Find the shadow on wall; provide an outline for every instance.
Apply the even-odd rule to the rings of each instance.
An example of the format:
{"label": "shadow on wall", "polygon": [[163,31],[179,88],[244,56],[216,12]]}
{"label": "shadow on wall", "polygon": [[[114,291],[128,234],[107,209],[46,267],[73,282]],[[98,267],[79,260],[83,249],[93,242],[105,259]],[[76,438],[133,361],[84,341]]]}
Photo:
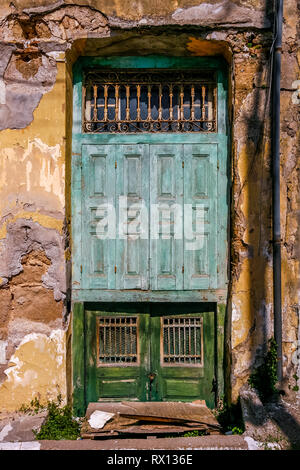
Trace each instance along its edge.
{"label": "shadow on wall", "polygon": [[[246,229],[242,235],[242,245],[238,246],[237,250],[243,249],[243,257],[248,259],[250,273],[247,297],[248,305],[241,305],[242,309],[248,310],[251,318],[249,333],[242,347],[251,349],[251,373],[260,365],[268,349],[268,340],[273,333],[273,317],[267,303],[273,304],[272,241],[272,156],[269,143],[269,135],[271,135],[271,108],[272,44],[268,56],[260,59],[251,98],[250,112],[245,111],[240,112],[240,117],[236,119],[236,126],[241,124],[241,131],[245,138],[244,144],[245,152],[244,158],[248,160],[246,175],[243,181],[238,181],[239,186],[238,197],[232,201],[233,219],[233,227],[240,218],[246,216]],[[256,426],[265,426],[268,422],[273,421],[292,446],[300,446],[300,413],[293,413],[288,409],[294,405],[282,401],[280,394],[275,394],[268,403],[262,404],[252,403],[252,415],[248,416],[250,423]],[[273,9],[272,1],[266,0],[265,7],[266,18]],[[236,159],[233,163],[235,179],[239,177],[238,166],[240,162]],[[240,208],[241,204],[249,209],[244,216]],[[235,239],[236,233],[231,233],[231,239]],[[237,346],[235,356],[239,352]]]}
{"label": "shadow on wall", "polygon": [[280,447],[284,446],[284,448],[296,449],[300,449],[300,426],[299,422],[300,416],[300,411],[296,404],[284,402],[275,396],[269,399],[263,404],[254,390],[244,386],[241,392],[241,406],[247,435],[259,441],[267,443],[276,442]]}

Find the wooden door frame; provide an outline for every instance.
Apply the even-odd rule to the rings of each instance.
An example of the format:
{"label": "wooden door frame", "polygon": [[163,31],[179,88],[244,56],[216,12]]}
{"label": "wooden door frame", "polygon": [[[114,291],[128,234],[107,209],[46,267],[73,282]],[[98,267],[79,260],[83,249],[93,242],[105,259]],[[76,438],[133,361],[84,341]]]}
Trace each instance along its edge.
{"label": "wooden door frame", "polygon": [[[99,302],[92,303],[76,302],[73,304],[72,317],[72,374],[73,381],[72,400],[73,409],[76,416],[84,416],[89,402],[87,388],[86,347],[87,334],[86,329],[86,310],[95,310],[99,309]],[[214,338],[212,339],[214,343],[214,382],[215,404],[217,404],[219,399],[224,393],[224,342],[225,336],[224,332],[225,324],[225,312],[226,308],[224,304],[213,303],[213,306],[210,305],[214,312]],[[193,304],[199,305],[199,310],[203,312],[207,303],[199,302]]]}
{"label": "wooden door frame", "polygon": [[[228,181],[228,167],[227,163],[228,145],[227,92],[228,88],[225,61],[220,58],[147,56],[145,57],[104,57],[98,58],[82,57],[76,63],[73,70],[74,87],[73,92],[72,170],[71,186],[72,204],[72,301],[86,302],[103,301],[123,302],[130,301],[156,301],[156,297],[163,301],[178,301],[182,300],[197,301],[226,302],[228,278],[227,274],[228,232],[228,216],[229,206],[227,185]],[[146,291],[81,289],[81,283],[82,275],[80,262],[82,246],[80,217],[81,209],[81,188],[82,146],[94,144],[103,145],[107,144],[166,143],[167,133],[114,134],[110,133],[92,134],[82,132],[82,117],[83,113],[82,92],[82,85],[85,70],[100,66],[102,69],[123,68],[157,68],[189,70],[194,69],[204,70],[208,69],[216,72],[217,78],[217,132],[213,133],[198,132],[190,133],[169,133],[171,144],[214,144],[218,145],[217,188],[218,194],[223,194],[227,197],[219,197],[217,203],[218,224],[217,241],[217,258],[226,261],[218,266],[217,279],[217,288],[204,290],[160,291]]]}
{"label": "wooden door frame", "polygon": [[73,111],[71,181],[71,200],[72,214],[79,214],[81,210],[80,202],[81,186],[81,169],[82,145],[86,144],[165,143],[166,134],[136,134],[132,135],[116,134],[82,134],[82,117],[83,113],[82,92],[83,75],[86,69],[95,67],[108,68],[150,68],[215,70],[217,77],[217,133],[197,133],[183,134],[171,134],[172,143],[214,143],[218,145],[218,192],[226,196],[218,199],[219,228],[217,243],[217,257],[225,261],[218,270],[217,289],[182,291],[133,291],[85,290],[79,289],[81,278],[80,264],[75,262],[75,258],[80,259],[81,253],[81,226],[79,217],[72,217],[72,366],[73,388],[73,405],[75,413],[80,417],[84,414],[87,405],[85,387],[85,323],[84,318],[87,302],[213,302],[215,306],[215,344],[216,358],[215,362],[216,396],[220,396],[224,394],[223,362],[225,307],[227,301],[228,269],[228,246],[229,204],[228,197],[229,167],[228,162],[229,132],[227,104],[228,95],[227,64],[223,58],[209,57],[167,57],[163,56],[127,57],[80,57],[73,67]]}

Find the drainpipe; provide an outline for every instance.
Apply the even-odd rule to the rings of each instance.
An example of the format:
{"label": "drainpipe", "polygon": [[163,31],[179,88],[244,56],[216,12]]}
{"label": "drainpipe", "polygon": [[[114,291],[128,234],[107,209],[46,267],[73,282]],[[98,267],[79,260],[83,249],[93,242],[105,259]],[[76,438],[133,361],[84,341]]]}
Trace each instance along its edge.
{"label": "drainpipe", "polygon": [[282,37],[283,0],[276,0],[274,21],[275,25],[275,36],[273,54],[272,87],[272,150],[273,164],[272,168],[273,172],[273,229],[273,280],[274,324],[274,337],[277,344],[277,372],[278,382],[282,381],[282,322],[281,299],[281,239],[280,216],[280,85],[281,63]]}

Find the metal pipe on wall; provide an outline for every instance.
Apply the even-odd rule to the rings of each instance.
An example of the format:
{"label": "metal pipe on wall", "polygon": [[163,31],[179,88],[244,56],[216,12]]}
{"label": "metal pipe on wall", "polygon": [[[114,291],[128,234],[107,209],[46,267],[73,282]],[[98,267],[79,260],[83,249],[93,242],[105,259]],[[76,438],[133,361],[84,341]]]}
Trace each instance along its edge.
{"label": "metal pipe on wall", "polygon": [[281,287],[281,238],[280,215],[280,87],[281,65],[282,37],[283,0],[275,0],[275,15],[274,19],[275,25],[275,35],[273,55],[272,82],[272,167],[273,211],[273,291],[274,313],[274,337],[277,344],[277,375],[279,383],[282,379],[282,310]]}

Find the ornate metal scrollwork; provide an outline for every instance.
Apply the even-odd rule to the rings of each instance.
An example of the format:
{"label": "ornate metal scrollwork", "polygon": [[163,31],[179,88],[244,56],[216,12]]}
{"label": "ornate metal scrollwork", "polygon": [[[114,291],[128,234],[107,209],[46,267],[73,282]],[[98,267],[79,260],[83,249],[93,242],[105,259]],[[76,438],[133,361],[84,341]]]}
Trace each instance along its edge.
{"label": "ornate metal scrollwork", "polygon": [[107,133],[184,132],[216,132],[216,82],[214,72],[210,71],[199,72],[195,70],[184,71],[164,70],[117,70],[105,72],[94,70],[86,74],[84,85],[84,113],[83,132],[90,133]]}

